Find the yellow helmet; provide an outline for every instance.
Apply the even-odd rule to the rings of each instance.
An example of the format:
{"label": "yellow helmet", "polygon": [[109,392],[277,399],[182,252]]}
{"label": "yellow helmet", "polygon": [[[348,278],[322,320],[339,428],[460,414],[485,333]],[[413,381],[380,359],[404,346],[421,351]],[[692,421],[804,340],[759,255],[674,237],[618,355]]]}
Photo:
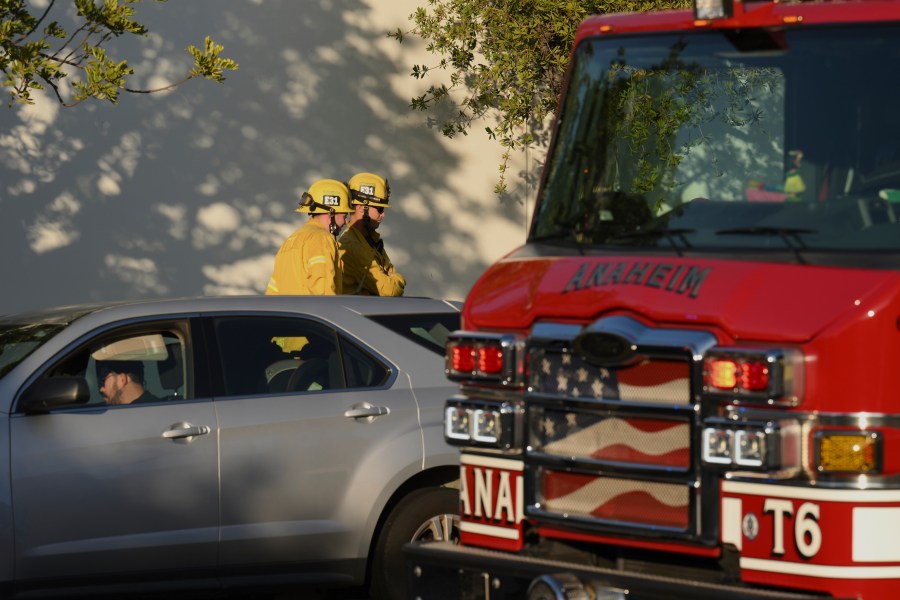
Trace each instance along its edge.
{"label": "yellow helmet", "polygon": [[303,194],[296,212],[315,214],[340,213],[352,213],[349,190],[345,184],[333,179],[323,179],[315,182],[311,185],[308,191]]}
{"label": "yellow helmet", "polygon": [[370,173],[358,173],[349,180],[348,186],[350,190],[352,198],[352,204],[369,206],[387,208],[389,200],[390,190],[387,180],[377,175]]}

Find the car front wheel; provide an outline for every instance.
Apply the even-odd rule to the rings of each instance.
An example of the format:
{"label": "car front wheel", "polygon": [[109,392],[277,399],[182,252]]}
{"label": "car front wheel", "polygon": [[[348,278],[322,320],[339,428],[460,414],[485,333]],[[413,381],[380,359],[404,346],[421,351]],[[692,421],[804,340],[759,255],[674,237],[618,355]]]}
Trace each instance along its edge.
{"label": "car front wheel", "polygon": [[433,487],[416,490],[404,497],[391,511],[383,526],[374,550],[372,566],[370,593],[373,600],[405,600],[407,596],[405,561],[402,552],[403,546],[409,542],[442,541],[459,542],[459,491],[451,488]]}

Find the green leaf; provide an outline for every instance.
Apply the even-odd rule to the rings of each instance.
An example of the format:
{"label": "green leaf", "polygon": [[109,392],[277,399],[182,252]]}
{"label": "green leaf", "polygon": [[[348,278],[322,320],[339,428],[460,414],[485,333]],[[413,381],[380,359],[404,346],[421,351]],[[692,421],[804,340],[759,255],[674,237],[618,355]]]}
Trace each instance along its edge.
{"label": "green leaf", "polygon": [[[81,21],[76,24],[76,33],[70,36],[55,20],[47,17],[55,10],[65,10],[65,2],[51,3],[46,8],[21,0],[0,0],[0,69],[4,75],[3,86],[9,95],[9,107],[16,103],[32,103],[31,91],[49,88],[54,90],[60,103],[70,106],[89,98],[117,103],[120,92],[149,93],[171,88],[199,75],[220,82],[224,81],[224,72],[238,69],[236,61],[221,57],[222,47],[215,44],[207,37],[202,51],[192,47],[187,50],[194,58],[194,67],[183,79],[156,90],[138,90],[127,87],[128,78],[134,73],[126,63],[113,58],[106,47],[113,39],[125,34],[146,36],[147,28],[135,19],[135,8],[142,0],[71,0]],[[59,90],[59,83],[71,71],[74,96],[67,104]],[[39,18],[45,25],[39,30]],[[70,45],[75,38],[78,45]]]}
{"label": "green leaf", "polygon": [[219,55],[225,47],[215,44],[208,35],[204,41],[204,49],[202,52],[194,46],[189,46],[187,50],[195,59],[195,63],[194,68],[190,71],[189,76],[194,77],[200,76],[220,83],[225,81],[224,71],[230,70],[233,71],[238,69],[239,65],[231,59],[220,58]]}
{"label": "green leaf", "polygon": [[[495,0],[427,0],[427,4],[419,7],[408,17],[413,27],[406,35],[416,36],[425,42],[427,51],[438,59],[438,67],[414,66],[410,75],[417,79],[440,77],[450,85],[432,85],[427,95],[412,99],[409,106],[415,110],[426,110],[436,105],[427,100],[451,101],[451,90],[458,111],[440,112],[452,116],[442,119],[440,129],[448,138],[460,133],[465,135],[472,124],[482,119],[491,119],[497,123],[495,127],[485,127],[486,135],[509,150],[516,150],[548,136],[546,117],[555,111],[577,27],[588,14],[690,7],[688,0],[530,0],[526,2],[499,2]],[[506,192],[503,168],[496,192]]]}

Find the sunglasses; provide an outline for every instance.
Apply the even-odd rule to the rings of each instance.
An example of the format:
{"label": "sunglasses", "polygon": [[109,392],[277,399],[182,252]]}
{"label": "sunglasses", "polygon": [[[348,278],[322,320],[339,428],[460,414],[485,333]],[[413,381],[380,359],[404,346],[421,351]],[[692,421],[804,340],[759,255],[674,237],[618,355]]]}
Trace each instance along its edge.
{"label": "sunglasses", "polygon": [[383,214],[385,209],[384,207],[380,207],[370,206],[369,208],[377,211],[379,215],[380,214]]}

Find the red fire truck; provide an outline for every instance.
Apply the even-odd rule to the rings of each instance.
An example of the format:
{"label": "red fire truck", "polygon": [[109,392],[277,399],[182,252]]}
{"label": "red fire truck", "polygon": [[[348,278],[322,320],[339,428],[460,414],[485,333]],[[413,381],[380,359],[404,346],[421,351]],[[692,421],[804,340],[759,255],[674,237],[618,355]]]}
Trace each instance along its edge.
{"label": "red fire truck", "polygon": [[447,344],[446,373],[461,385],[445,408],[445,438],[461,448],[460,544],[440,542],[407,547],[411,598],[857,598],[900,599],[900,1],[797,2],[702,2],[692,10],[597,16],[584,21],[577,33],[528,240],[484,273],[466,298],[462,328]]}

